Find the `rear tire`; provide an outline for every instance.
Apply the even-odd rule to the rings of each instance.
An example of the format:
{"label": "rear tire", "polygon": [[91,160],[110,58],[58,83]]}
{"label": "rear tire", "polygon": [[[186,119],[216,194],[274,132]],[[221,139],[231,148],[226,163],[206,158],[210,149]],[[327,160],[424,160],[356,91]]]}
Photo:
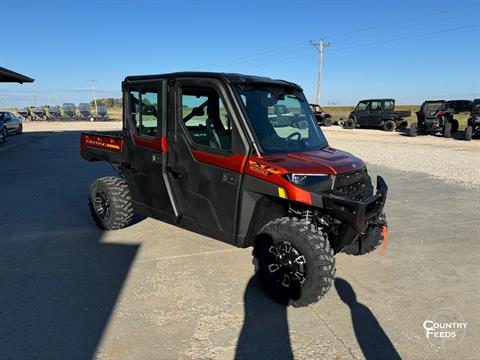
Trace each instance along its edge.
{"label": "rear tire", "polygon": [[388,132],[392,132],[395,131],[396,127],[396,123],[392,120],[388,120],[384,122],[383,126],[383,130]]}
{"label": "rear tire", "polygon": [[452,123],[448,121],[444,123],[444,137],[447,138],[451,138],[452,132]]}
{"label": "rear tire", "polygon": [[473,133],[473,129],[472,126],[467,126],[465,129],[465,139],[466,141],[470,141],[472,138]]}
{"label": "rear tire", "polygon": [[412,137],[416,137],[417,135],[417,123],[413,123],[410,125],[409,132],[409,136]]}
{"label": "rear tire", "polygon": [[89,205],[92,216],[99,227],[105,230],[114,230],[123,228],[129,225],[132,219],[134,214],[129,191],[128,186],[125,180],[119,177],[103,177],[95,181],[90,188]]}
{"label": "rear tire", "polygon": [[330,118],[326,118],[324,121],[323,126],[328,127],[332,126],[333,124],[333,120]]}
{"label": "rear tire", "polygon": [[344,125],[344,128],[349,129],[354,129],[355,127],[355,123],[356,123],[354,119],[352,118],[348,118],[350,119],[347,119]]}
{"label": "rear tire", "polygon": [[289,304],[295,307],[302,307],[316,302],[326,294],[332,286],[335,272],[335,259],[333,251],[325,234],[311,225],[295,218],[283,217],[274,220],[266,224],[260,231],[256,239],[254,251],[254,258],[255,270],[268,293],[277,301],[285,305]]}

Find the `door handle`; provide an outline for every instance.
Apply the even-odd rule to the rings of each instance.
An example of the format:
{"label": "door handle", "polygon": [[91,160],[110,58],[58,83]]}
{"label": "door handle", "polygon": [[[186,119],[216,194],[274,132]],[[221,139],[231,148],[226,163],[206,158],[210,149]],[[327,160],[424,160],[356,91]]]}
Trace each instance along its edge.
{"label": "door handle", "polygon": [[167,170],[172,174],[174,178],[180,181],[184,180],[184,173],[181,171],[177,171],[172,168],[172,167],[167,165]]}
{"label": "door handle", "polygon": [[237,177],[234,175],[227,173],[223,173],[222,176],[222,181],[232,185],[236,185],[237,183]]}
{"label": "door handle", "polygon": [[135,170],[135,164],[133,163],[127,162],[123,162],[122,164],[124,168],[132,170]]}

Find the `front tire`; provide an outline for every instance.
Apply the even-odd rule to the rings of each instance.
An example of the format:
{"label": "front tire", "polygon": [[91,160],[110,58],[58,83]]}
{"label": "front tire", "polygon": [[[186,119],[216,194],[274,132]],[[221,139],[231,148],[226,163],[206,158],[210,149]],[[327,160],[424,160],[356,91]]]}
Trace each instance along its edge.
{"label": "front tire", "polygon": [[353,118],[349,118],[345,123],[344,127],[347,129],[354,129],[355,127],[355,120]]}
{"label": "front tire", "polygon": [[388,120],[384,122],[383,126],[383,130],[389,132],[393,132],[396,128],[396,123],[392,120]]}
{"label": "front tire", "polygon": [[19,125],[19,127],[17,131],[18,136],[19,135],[23,134],[23,126],[21,125]]}
{"label": "front tire", "polygon": [[472,126],[467,126],[465,129],[465,140],[467,141],[471,141],[473,133],[473,129]]}
{"label": "front tire", "polygon": [[7,142],[8,132],[6,128],[5,127],[1,129],[1,134],[2,142],[6,143]]}
{"label": "front tire", "polygon": [[274,220],[266,224],[260,231],[256,239],[254,251],[254,262],[261,281],[270,295],[277,301],[283,304],[289,304],[295,307],[302,307],[316,302],[328,292],[333,283],[335,271],[335,257],[326,235],[311,225],[295,218],[283,217]]}
{"label": "front tire", "polygon": [[103,177],[95,181],[90,188],[89,205],[92,216],[99,227],[105,230],[114,230],[123,228],[129,225],[132,219],[134,214],[127,182],[123,179],[119,177]]}

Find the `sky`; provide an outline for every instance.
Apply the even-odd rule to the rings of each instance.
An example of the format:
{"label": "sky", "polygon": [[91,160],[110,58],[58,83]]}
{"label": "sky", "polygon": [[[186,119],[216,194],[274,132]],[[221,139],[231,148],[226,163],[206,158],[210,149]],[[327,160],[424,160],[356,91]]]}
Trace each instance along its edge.
{"label": "sky", "polygon": [[29,105],[76,103],[92,100],[91,80],[96,80],[96,97],[121,97],[121,81],[126,75],[155,74],[178,71],[211,71],[244,73],[288,80],[301,85],[310,101],[315,101],[319,53],[308,42],[323,39],[331,44],[324,52],[321,105],[352,105],[365,98],[392,97],[400,104],[420,104],[423,100],[436,98],[455,99],[471,99],[480,97],[480,0],[358,1],[247,0],[241,1],[216,0],[190,1],[185,0],[131,1],[1,0],[0,65],[34,78],[34,84],[0,84],[0,107],[19,107]]}

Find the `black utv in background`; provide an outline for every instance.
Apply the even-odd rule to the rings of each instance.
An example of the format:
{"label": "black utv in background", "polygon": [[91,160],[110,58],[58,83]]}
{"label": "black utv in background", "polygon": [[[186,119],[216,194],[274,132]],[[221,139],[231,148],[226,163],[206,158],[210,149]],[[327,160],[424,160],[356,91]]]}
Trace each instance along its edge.
{"label": "black utv in background", "polygon": [[319,125],[328,127],[333,125],[333,119],[332,119],[330,114],[326,112],[317,104],[309,104],[312,111]]}
{"label": "black utv in background", "polygon": [[356,127],[380,127],[387,131],[393,131],[398,128],[402,129],[406,127],[408,123],[403,119],[411,115],[411,111],[395,111],[395,99],[371,99],[369,100],[363,100],[359,102],[354,110],[350,113],[349,117],[343,126],[348,129],[352,129]]}
{"label": "black utv in background", "polygon": [[466,100],[453,100],[449,101],[441,100],[430,100],[424,102],[421,106],[419,111],[416,112],[418,123],[412,123],[409,132],[411,136],[415,136],[418,134],[441,134],[447,138],[451,138],[452,134],[458,131],[459,125],[458,120],[454,119],[454,114],[458,114],[467,111],[471,111],[472,107],[472,101]]}
{"label": "black utv in background", "polygon": [[474,137],[480,137],[480,99],[476,99],[473,101],[473,105],[471,111],[470,116],[468,120],[467,126],[465,130],[465,140],[469,141]]}

